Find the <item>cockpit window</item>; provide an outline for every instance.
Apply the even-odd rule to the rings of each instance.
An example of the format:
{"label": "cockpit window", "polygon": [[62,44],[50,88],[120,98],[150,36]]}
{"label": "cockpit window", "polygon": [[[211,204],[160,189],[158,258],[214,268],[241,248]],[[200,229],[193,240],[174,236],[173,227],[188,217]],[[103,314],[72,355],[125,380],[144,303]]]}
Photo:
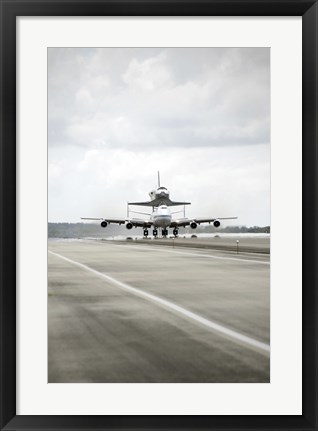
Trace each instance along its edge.
{"label": "cockpit window", "polygon": [[159,187],[158,190],[167,190],[167,188],[163,187]]}

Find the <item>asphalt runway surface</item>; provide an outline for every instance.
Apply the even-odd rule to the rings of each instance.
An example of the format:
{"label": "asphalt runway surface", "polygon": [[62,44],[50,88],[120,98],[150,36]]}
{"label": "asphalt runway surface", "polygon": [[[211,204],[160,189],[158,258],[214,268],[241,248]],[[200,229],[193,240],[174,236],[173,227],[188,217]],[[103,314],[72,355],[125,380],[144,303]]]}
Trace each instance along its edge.
{"label": "asphalt runway surface", "polygon": [[137,242],[62,240],[48,240],[48,383],[86,382],[91,383],[182,383],[251,382],[264,383],[270,381],[270,275],[269,254],[252,253],[238,254],[201,248],[187,248],[150,243],[146,246]]}

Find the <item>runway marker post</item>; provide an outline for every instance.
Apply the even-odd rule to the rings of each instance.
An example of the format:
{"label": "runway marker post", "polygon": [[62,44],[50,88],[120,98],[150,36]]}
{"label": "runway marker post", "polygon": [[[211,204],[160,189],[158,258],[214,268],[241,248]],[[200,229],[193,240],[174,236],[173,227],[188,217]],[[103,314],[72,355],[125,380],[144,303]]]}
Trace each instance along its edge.
{"label": "runway marker post", "polygon": [[236,249],[238,255],[239,252],[239,240],[236,240]]}

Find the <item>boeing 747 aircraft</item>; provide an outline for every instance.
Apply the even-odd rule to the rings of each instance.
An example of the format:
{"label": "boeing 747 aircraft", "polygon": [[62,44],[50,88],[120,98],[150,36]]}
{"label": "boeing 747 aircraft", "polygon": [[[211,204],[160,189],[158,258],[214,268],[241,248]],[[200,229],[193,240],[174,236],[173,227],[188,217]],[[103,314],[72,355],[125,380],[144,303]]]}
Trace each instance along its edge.
{"label": "boeing 747 aircraft", "polygon": [[158,232],[158,228],[162,228],[162,236],[165,237],[168,235],[168,228],[173,228],[173,233],[176,238],[178,234],[178,228],[190,226],[192,229],[196,229],[201,223],[212,223],[216,227],[220,227],[220,220],[224,220],[237,219],[237,217],[202,218],[185,218],[173,219],[171,211],[166,205],[162,204],[155,208],[151,214],[146,214],[150,216],[148,219],[124,218],[123,219],[117,218],[92,218],[82,217],[82,219],[89,220],[96,220],[101,221],[101,225],[104,229],[109,224],[113,223],[121,225],[125,224],[126,228],[130,230],[134,227],[142,227],[144,231],[143,232],[146,238],[149,234],[148,228],[153,228],[153,236],[157,238]]}

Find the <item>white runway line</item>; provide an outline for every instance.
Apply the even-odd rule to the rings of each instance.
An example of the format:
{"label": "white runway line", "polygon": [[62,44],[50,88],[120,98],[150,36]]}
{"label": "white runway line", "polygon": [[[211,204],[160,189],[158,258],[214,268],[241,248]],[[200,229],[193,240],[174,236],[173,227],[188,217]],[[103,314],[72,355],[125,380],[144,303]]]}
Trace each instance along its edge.
{"label": "white runway line", "polygon": [[[207,254],[193,253],[185,252],[181,251],[171,250],[170,249],[171,246],[162,246],[161,250],[160,249],[160,248],[148,246],[149,245],[142,245],[144,246],[139,246],[139,251],[143,248],[147,250],[158,251],[163,251],[169,253],[182,255],[194,257],[202,257],[214,259],[225,260],[244,262],[253,263],[257,263],[266,265],[270,265],[270,261],[262,261],[250,259],[235,258],[218,256]],[[136,249],[137,245],[135,246],[116,244],[117,247],[123,247],[132,249]]]}
{"label": "white runway line", "polygon": [[100,272],[86,265],[73,260],[50,250],[47,252],[83,269],[92,273],[98,277],[105,280],[122,289],[147,299],[161,305],[203,325],[208,328],[213,330],[223,335],[227,336],[248,346],[259,349],[261,353],[266,353],[267,355],[270,351],[270,346],[264,343],[247,336],[234,331],[210,320],[206,319],[171,302],[144,291],[131,286],[116,279],[106,274]]}

